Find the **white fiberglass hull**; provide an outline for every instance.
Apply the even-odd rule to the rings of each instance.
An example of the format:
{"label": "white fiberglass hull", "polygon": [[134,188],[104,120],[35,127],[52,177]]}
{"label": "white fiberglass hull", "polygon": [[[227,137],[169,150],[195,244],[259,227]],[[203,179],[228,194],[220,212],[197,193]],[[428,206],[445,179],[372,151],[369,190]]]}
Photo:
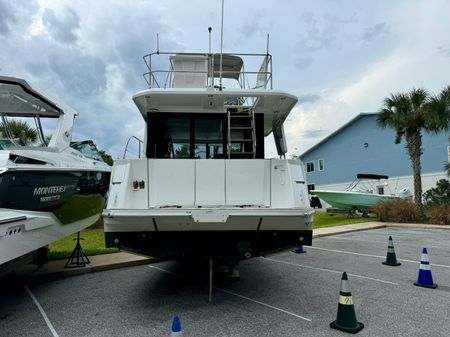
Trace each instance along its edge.
{"label": "white fiberglass hull", "polygon": [[316,190],[312,190],[311,193],[318,196],[324,201],[329,204],[333,207],[344,210],[361,209],[366,210],[380,202],[388,202],[396,198],[395,196],[385,195],[381,195],[358,192],[346,191],[338,191]]}
{"label": "white fiberglass hull", "polygon": [[100,212],[71,223],[62,224],[52,212],[28,211],[5,209],[0,209],[0,272],[7,267],[8,263],[33,252],[51,243],[81,230],[96,222],[100,216]]}

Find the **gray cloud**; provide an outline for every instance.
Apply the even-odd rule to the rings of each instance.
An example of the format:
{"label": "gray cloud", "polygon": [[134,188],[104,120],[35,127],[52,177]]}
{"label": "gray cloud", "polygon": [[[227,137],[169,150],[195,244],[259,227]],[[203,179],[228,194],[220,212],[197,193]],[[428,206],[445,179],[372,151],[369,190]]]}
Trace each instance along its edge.
{"label": "gray cloud", "polygon": [[46,8],[42,16],[42,21],[44,25],[55,40],[65,43],[74,43],[77,39],[76,31],[80,26],[80,20],[78,14],[70,7],[66,6],[61,13],[57,16],[55,12],[51,9]]}
{"label": "gray cloud", "polygon": [[37,11],[39,7],[37,3],[33,0],[28,1],[26,0],[18,0],[13,2],[9,0],[0,0],[0,35],[5,36],[5,37],[12,34],[20,34],[23,30],[23,29],[28,27],[32,20],[33,16]]}
{"label": "gray cloud", "polygon": [[369,42],[376,39],[382,38],[390,34],[389,27],[384,23],[378,23],[373,26],[366,29],[364,33],[363,38],[365,41]]}
{"label": "gray cloud", "polygon": [[314,14],[312,13],[305,13],[302,17],[301,21],[306,25],[305,33],[300,36],[297,42],[296,48],[300,53],[313,52],[329,48],[333,42],[336,38],[337,27],[334,23],[331,18],[327,18],[319,23]]}
{"label": "gray cloud", "polygon": [[11,3],[6,0],[1,0],[0,3],[0,34],[3,35],[7,35],[10,31],[10,26],[16,22],[17,22],[17,18],[14,11],[12,5],[11,7]]}
{"label": "gray cloud", "polygon": [[450,57],[450,45],[442,45],[438,47],[438,51],[442,53],[444,55],[448,57]]}
{"label": "gray cloud", "polygon": [[311,57],[300,57],[295,60],[294,64],[296,68],[301,69],[307,68],[309,66],[313,63],[313,58]]}
{"label": "gray cloud", "polygon": [[300,104],[305,103],[310,103],[318,101],[320,98],[320,96],[316,94],[304,94],[306,95],[299,96],[299,102]]}
{"label": "gray cloud", "polygon": [[312,129],[311,130],[307,130],[303,132],[302,131],[302,136],[306,138],[322,138],[322,137],[330,132],[329,130],[316,129]]}

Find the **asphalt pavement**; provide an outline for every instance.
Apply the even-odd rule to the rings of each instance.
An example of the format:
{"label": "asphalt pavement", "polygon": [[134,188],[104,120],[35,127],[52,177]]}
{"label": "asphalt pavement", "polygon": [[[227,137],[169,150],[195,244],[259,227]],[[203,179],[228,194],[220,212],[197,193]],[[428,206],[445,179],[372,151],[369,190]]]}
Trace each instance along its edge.
{"label": "asphalt pavement", "polygon": [[[67,277],[50,279],[20,278],[20,282],[6,282],[0,288],[0,336],[169,336],[172,318],[177,315],[181,318],[183,336],[344,336],[345,333],[329,328],[330,322],[336,319],[341,273],[347,271],[357,317],[365,326],[358,336],[449,336],[450,318],[448,311],[450,300],[450,230],[437,228],[427,229],[410,226],[406,228],[392,227],[371,229],[354,227],[350,232],[337,235],[316,232],[312,247],[306,247],[306,254],[297,254],[287,251],[244,261],[240,264],[241,281],[214,280],[212,303],[208,303],[208,279],[207,268],[193,270],[178,262],[158,262]],[[422,247],[428,248],[433,278],[438,285],[437,290],[413,286],[417,278]],[[385,266],[381,262],[385,260],[389,235],[393,236],[397,259],[403,264],[398,267]]]}

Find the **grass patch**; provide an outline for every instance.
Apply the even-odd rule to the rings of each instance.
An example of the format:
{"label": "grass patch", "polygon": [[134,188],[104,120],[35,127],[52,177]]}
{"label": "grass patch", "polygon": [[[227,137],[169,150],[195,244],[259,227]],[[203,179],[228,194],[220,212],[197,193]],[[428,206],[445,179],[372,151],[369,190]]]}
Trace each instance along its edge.
{"label": "grass patch", "polygon": [[320,228],[337,226],[341,225],[368,222],[375,221],[378,219],[370,213],[368,218],[364,218],[360,215],[350,218],[347,217],[347,214],[343,213],[333,214],[335,215],[329,215],[326,211],[322,210],[316,210],[314,217],[313,226],[314,229]]}
{"label": "grass patch", "polygon": [[[111,253],[118,252],[118,248],[105,248],[104,233],[103,228],[90,228],[84,230],[80,232],[80,237],[85,239],[80,241],[81,245],[87,256]],[[50,260],[69,258],[76,244],[76,239],[77,235],[76,233],[58,241],[54,242],[49,245],[49,253],[48,255]]]}

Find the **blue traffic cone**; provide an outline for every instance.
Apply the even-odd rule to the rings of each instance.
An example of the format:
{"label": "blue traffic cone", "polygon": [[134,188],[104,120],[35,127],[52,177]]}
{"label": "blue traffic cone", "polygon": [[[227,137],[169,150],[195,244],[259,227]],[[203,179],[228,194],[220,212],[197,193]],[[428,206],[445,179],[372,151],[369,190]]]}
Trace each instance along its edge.
{"label": "blue traffic cone", "polygon": [[298,254],[302,253],[306,253],[306,251],[304,249],[302,245],[300,245],[300,246],[292,251],[293,252]]}
{"label": "blue traffic cone", "polygon": [[397,261],[396,256],[394,248],[393,241],[391,236],[389,236],[388,247],[386,259],[386,261],[382,262],[383,264],[391,266],[398,266],[402,264],[398,262]]}
{"label": "blue traffic cone", "polygon": [[178,316],[175,316],[173,320],[172,326],[171,337],[182,337],[181,325],[180,320]]}
{"label": "blue traffic cone", "polygon": [[414,283],[414,285],[429,288],[437,288],[437,284],[433,283],[432,275],[431,272],[431,268],[429,262],[427,250],[426,248],[423,248],[420,264],[418,277],[417,282]]}

